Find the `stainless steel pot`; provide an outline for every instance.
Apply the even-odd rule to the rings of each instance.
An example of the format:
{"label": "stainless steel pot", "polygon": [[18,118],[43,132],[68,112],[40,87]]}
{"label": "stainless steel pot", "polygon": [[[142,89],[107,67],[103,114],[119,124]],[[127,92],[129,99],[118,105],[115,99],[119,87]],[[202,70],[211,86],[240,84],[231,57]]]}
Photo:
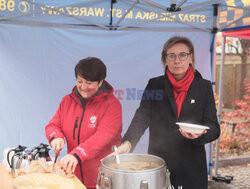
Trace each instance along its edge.
{"label": "stainless steel pot", "polygon": [[167,189],[170,185],[170,180],[169,176],[170,174],[167,168],[166,169],[165,161],[161,158],[153,155],[129,153],[130,154],[123,154],[119,155],[120,157],[120,162],[150,162],[157,163],[158,167],[150,169],[142,170],[122,170],[113,168],[108,166],[115,162],[115,156],[108,156],[102,160],[100,169],[99,170],[98,181],[99,185],[96,186],[96,188],[107,189],[163,189]]}

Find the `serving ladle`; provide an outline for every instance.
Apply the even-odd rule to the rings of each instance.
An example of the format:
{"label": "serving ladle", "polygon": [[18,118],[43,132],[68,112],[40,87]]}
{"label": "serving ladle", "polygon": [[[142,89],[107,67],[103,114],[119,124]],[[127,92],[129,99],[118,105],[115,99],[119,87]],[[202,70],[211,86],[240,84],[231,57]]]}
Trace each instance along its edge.
{"label": "serving ladle", "polygon": [[[115,155],[116,163],[119,164],[120,164],[120,160],[119,155]],[[117,146],[116,145],[112,145],[114,146],[112,147],[115,152],[118,150]]]}

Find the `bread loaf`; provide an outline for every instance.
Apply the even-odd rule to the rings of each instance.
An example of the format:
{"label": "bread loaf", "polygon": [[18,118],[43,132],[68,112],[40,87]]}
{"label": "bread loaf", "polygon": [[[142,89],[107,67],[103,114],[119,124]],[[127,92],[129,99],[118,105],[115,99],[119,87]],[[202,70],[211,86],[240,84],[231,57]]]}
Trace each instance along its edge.
{"label": "bread loaf", "polygon": [[32,173],[30,174],[22,175],[15,178],[13,182],[13,185],[15,189],[86,189],[82,183],[75,177],[69,178],[59,175],[52,173]]}
{"label": "bread loaf", "polygon": [[73,174],[69,175],[66,175],[65,173],[60,167],[59,163],[53,164],[48,164],[47,162],[40,160],[33,160],[30,165],[25,167],[21,169],[16,170],[18,176],[14,179],[13,184],[14,188],[17,189],[86,189],[82,183]]}
{"label": "bread loaf", "polygon": [[31,164],[23,168],[19,169],[16,170],[17,175],[23,175],[33,173],[54,173],[63,176],[68,177],[72,177],[75,175],[71,174],[66,175],[64,171],[64,170],[61,169],[59,163],[53,164],[49,164],[46,162],[42,160],[34,160],[30,162],[32,163]]}
{"label": "bread loaf", "polygon": [[4,166],[1,162],[0,164],[0,189],[14,189],[12,185],[13,178],[12,177],[10,172],[8,172],[5,168],[5,164]]}

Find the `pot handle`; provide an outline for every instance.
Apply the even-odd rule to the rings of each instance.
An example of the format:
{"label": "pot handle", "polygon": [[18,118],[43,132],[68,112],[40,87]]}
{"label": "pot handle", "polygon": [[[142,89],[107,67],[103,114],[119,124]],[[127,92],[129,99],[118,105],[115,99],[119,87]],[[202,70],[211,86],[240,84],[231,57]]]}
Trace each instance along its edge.
{"label": "pot handle", "polygon": [[10,160],[10,152],[15,151],[14,149],[10,149],[12,150],[8,151],[7,156],[7,161],[10,167],[11,169],[12,167],[12,162]]}
{"label": "pot handle", "polygon": [[102,174],[100,170],[100,167],[98,170],[98,174],[96,184],[96,189],[101,189],[99,185],[99,184],[101,180],[101,174]]}
{"label": "pot handle", "polygon": [[101,175],[101,189],[106,189],[106,186],[108,186],[108,189],[111,189],[111,179],[109,177],[105,177],[103,173]]}
{"label": "pot handle", "polygon": [[172,186],[170,180],[170,173],[168,169],[166,171],[166,189],[172,189]]}
{"label": "pot handle", "polygon": [[[104,176],[104,173],[102,173],[100,168],[99,167],[98,174],[96,184],[96,189],[105,189],[107,185],[108,187],[108,189],[111,189],[111,179],[107,177]],[[101,184],[100,186],[98,185]]]}
{"label": "pot handle", "polygon": [[142,180],[140,184],[140,189],[148,189],[148,181],[144,180]]}

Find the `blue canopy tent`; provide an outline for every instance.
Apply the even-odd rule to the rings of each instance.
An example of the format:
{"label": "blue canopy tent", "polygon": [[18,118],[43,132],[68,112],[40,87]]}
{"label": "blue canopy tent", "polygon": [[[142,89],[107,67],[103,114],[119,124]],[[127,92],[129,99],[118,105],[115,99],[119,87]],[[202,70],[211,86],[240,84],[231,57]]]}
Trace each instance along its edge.
{"label": "blue canopy tent", "polygon": [[[213,65],[214,53],[213,43],[216,32],[222,31],[228,28],[233,29],[250,27],[250,4],[248,0],[209,0],[205,1],[193,0],[185,0],[181,1],[169,0],[78,0],[71,1],[53,0],[0,0],[0,86],[1,92],[0,99],[0,152],[9,147],[15,147],[20,144],[30,147],[38,146],[40,142],[46,142],[44,131],[44,127],[53,116],[62,97],[70,92],[75,83],[73,70],[75,65],[79,60],[88,56],[96,56],[102,59],[107,66],[108,70],[107,80],[113,85],[116,95],[122,103],[123,111],[123,133],[125,132],[139,103],[142,92],[149,78],[163,74],[163,69],[160,60],[160,52],[165,41],[170,37],[176,35],[181,35],[189,37],[195,45],[196,53],[197,68],[205,78],[214,82],[214,69]],[[136,148],[136,152],[146,152],[148,132],[147,131]],[[211,145],[208,150],[209,165],[212,166]]]}

